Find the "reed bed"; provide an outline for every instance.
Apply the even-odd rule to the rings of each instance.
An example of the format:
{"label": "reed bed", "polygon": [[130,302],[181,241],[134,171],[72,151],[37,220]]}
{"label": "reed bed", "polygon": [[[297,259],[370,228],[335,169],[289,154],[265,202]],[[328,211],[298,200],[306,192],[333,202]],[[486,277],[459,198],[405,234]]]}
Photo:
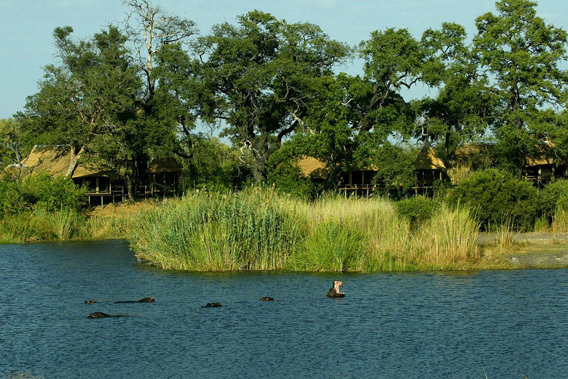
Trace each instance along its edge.
{"label": "reed bed", "polygon": [[89,217],[75,211],[65,209],[55,212],[49,212],[42,210],[27,211],[21,214],[6,217],[0,220],[0,243],[18,243],[37,242],[83,240],[112,239],[126,239],[126,232],[135,216],[130,215],[119,215],[112,217],[99,217],[95,216]]}
{"label": "reed bed", "polygon": [[326,196],[311,202],[304,201],[281,195],[269,189],[254,188],[238,193],[221,193],[195,192],[175,200],[166,201],[162,205],[142,212],[128,228],[128,239],[138,258],[165,269],[199,271],[278,270],[324,272],[360,272],[399,271],[421,269],[447,269],[469,267],[480,257],[476,243],[477,226],[471,213],[465,208],[451,209],[445,205],[432,219],[416,228],[411,228],[409,221],[397,214],[391,201],[384,199],[361,199]]}

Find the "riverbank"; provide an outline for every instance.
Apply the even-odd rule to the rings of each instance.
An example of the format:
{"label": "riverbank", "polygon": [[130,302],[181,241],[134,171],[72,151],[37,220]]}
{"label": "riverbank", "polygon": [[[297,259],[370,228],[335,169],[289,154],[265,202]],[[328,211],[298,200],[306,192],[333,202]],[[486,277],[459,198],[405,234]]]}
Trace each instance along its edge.
{"label": "riverbank", "polygon": [[507,242],[503,243],[503,236],[497,233],[481,233],[478,238],[478,243],[487,255],[501,256],[512,268],[518,269],[525,268],[568,268],[568,233],[560,233],[542,232],[540,233],[509,233],[506,238]]}
{"label": "riverbank", "polygon": [[328,198],[307,202],[282,196],[269,191],[252,191],[239,194],[223,194],[193,193],[181,199],[172,199],[161,202],[148,201],[132,204],[111,204],[94,209],[86,215],[58,212],[50,214],[38,212],[3,221],[0,237],[3,243],[15,243],[81,240],[126,239],[140,261],[168,270],[209,271],[269,270],[323,272],[374,272],[506,269],[568,267],[568,233],[479,233],[467,209],[450,209],[444,206],[428,221],[415,225],[397,214],[392,202],[384,199],[360,199]]}

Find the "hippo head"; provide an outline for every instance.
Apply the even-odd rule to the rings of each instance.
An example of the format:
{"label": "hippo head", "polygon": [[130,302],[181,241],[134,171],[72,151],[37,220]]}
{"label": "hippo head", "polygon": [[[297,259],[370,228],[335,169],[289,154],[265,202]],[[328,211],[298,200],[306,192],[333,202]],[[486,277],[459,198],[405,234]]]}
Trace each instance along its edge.
{"label": "hippo head", "polygon": [[342,292],[340,290],[340,286],[344,285],[343,284],[341,281],[335,280],[333,283],[333,288],[337,294],[342,294]]}

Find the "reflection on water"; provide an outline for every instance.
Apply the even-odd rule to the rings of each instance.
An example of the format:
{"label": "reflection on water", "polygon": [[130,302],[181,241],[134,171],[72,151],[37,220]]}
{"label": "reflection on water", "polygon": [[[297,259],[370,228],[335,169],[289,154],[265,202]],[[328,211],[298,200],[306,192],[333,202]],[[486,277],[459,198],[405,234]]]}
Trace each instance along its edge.
{"label": "reflection on water", "polygon": [[[560,378],[568,373],[567,270],[545,270],[355,275],[324,275],[281,273],[229,273],[217,274],[171,273],[139,265],[123,241],[0,246],[0,377],[19,371],[50,378],[134,377],[141,378],[232,377],[290,377],[337,378],[352,377],[409,378],[521,378]],[[329,299],[325,295],[336,277],[344,282],[345,299]],[[86,319],[94,311],[130,316],[110,319]],[[149,296],[157,298],[155,303],[114,304],[119,300],[136,300]],[[209,302],[222,302],[223,308],[201,308]],[[262,296],[274,297],[274,302],[260,302]],[[97,300],[96,304],[84,304],[89,299]]]}

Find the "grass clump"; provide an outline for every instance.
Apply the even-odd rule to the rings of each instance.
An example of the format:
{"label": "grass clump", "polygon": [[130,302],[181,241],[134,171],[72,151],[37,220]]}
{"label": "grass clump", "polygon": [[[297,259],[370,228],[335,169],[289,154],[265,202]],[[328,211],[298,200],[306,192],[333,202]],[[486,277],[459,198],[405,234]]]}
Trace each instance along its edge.
{"label": "grass clump", "polygon": [[468,267],[480,257],[476,242],[478,225],[467,208],[451,208],[444,205],[428,219],[411,227],[411,220],[398,214],[392,201],[383,199],[346,199],[341,197],[327,196],[311,202],[280,195],[269,189],[251,189],[238,193],[218,193],[196,192],[144,212],[133,222],[128,233],[128,238],[136,254],[140,258],[165,269],[201,271],[262,270],[284,270],[324,272],[367,272]]}
{"label": "grass clump", "polygon": [[272,192],[266,193],[256,191],[252,193],[211,193],[197,192],[187,195],[183,199],[165,202],[163,206],[143,213],[129,234],[129,239],[138,256],[154,263],[161,267],[188,270],[215,271],[224,270],[269,270],[282,268],[285,261],[293,252],[299,237],[299,227],[289,215],[281,209]]}

